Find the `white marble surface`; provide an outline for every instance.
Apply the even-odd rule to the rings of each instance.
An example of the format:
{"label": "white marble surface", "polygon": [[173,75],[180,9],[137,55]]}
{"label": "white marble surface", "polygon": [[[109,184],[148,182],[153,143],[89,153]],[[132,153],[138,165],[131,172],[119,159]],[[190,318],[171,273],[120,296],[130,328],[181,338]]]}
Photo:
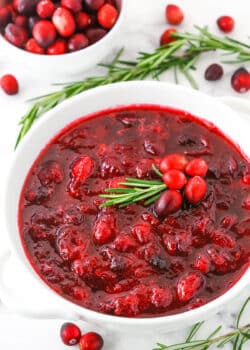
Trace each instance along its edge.
{"label": "white marble surface", "polygon": [[[20,93],[14,97],[7,97],[0,90],[0,118],[1,122],[0,133],[0,157],[1,163],[0,180],[1,188],[0,199],[5,179],[6,169],[8,168],[18,130],[17,123],[23,113],[27,109],[27,105],[24,101],[31,97],[52,91],[54,87],[49,87],[52,82],[49,77],[33,75],[26,67],[22,67],[15,61],[15,57],[8,57],[4,52],[0,52],[0,75],[6,73],[15,73],[20,83]],[[16,348],[26,350],[33,349],[40,350],[49,349],[58,350],[66,348],[60,341],[58,333],[62,320],[31,319],[22,317],[7,309],[0,303],[0,349],[11,350]],[[160,34],[167,26],[164,21],[164,6],[171,1],[163,0],[125,0],[128,4],[127,22],[121,34],[120,47],[126,47],[125,54],[127,58],[134,58],[137,51],[145,51],[154,49],[158,44]],[[186,17],[179,29],[184,30],[191,30],[194,23],[200,25],[208,25],[211,30],[218,33],[215,23],[216,18],[223,14],[232,14],[236,21],[236,26],[233,36],[246,41],[250,31],[249,18],[249,3],[245,0],[212,0],[208,1],[192,0],[185,1],[175,0],[174,3],[181,5],[184,10]],[[105,334],[105,345],[104,350],[151,350],[157,341],[170,344],[174,342],[183,340],[187,330],[169,335],[166,328],[166,334],[160,335],[156,332],[154,336],[139,338],[132,338],[128,335],[122,338],[113,334]],[[225,75],[221,81],[216,83],[206,82],[203,77],[204,68],[210,63],[218,60],[218,55],[214,53],[202,58],[194,75],[198,82],[201,90],[216,97],[226,96],[237,97],[241,99],[249,100],[250,93],[240,95],[235,93],[230,86],[230,73],[234,68],[230,66],[225,66]],[[247,288],[237,299],[232,301],[224,311],[206,323],[201,333],[204,337],[217,325],[222,324],[224,330],[231,328],[242,301],[250,294]],[[5,232],[1,228],[0,235],[0,250],[6,245],[4,236]],[[173,81],[172,72],[163,75],[161,80]],[[243,322],[250,322],[249,311],[244,316]],[[86,74],[90,75],[102,71],[96,68]],[[81,323],[81,327],[85,330],[89,330],[91,326]],[[228,350],[232,349],[231,344],[224,348]],[[187,84],[185,80],[181,80],[181,84]],[[249,344],[246,349],[250,348]]]}

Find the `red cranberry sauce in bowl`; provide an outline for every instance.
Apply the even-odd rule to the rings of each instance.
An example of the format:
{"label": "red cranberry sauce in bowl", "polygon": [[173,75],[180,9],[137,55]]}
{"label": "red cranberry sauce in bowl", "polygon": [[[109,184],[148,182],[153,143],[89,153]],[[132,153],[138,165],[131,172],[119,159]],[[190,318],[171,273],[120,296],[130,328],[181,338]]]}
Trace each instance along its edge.
{"label": "red cranberry sauce in bowl", "polygon": [[[34,269],[51,288],[65,298],[81,306],[106,314],[129,317],[154,317],[179,313],[198,307],[223,294],[235,284],[247,269],[250,255],[250,163],[234,144],[213,127],[186,113],[167,108],[140,105],[118,108],[98,113],[91,117],[77,120],[59,133],[43,150],[33,165],[25,181],[19,203],[19,229],[25,251]],[[153,164],[158,166],[162,158],[169,154],[183,154],[189,161],[201,157],[208,165],[206,176],[207,191],[203,200],[195,204],[188,203],[175,213],[159,217],[154,210],[154,203],[147,206],[142,202],[134,203],[121,208],[117,206],[99,207],[105,200],[99,196],[108,188],[117,187],[127,177],[149,180],[160,180],[152,168]]]}

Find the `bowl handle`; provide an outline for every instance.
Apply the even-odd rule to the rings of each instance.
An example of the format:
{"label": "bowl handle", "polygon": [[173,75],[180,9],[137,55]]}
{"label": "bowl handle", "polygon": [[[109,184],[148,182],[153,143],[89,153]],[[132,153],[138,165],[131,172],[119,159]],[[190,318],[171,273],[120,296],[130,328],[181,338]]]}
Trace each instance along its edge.
{"label": "bowl handle", "polygon": [[12,288],[6,285],[4,275],[7,269],[7,265],[11,257],[11,253],[9,249],[5,249],[0,252],[0,300],[7,308],[12,310],[24,316],[32,318],[47,319],[68,319],[76,321],[82,319],[81,317],[72,311],[68,310],[63,304],[60,308],[60,302],[54,303],[50,303],[49,307],[45,308],[44,305],[39,307],[39,303],[34,304],[25,303],[20,295],[19,296],[14,292],[14,288]]}

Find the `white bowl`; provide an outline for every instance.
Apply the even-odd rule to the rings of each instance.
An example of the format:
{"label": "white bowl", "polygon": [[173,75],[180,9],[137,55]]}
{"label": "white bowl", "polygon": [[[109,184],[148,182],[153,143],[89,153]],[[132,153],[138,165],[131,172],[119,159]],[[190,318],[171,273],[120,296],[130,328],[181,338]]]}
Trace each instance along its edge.
{"label": "white bowl", "polygon": [[102,61],[104,57],[108,55],[116,45],[119,39],[119,35],[126,16],[127,2],[126,0],[117,0],[117,5],[119,9],[119,17],[113,28],[99,41],[81,50],[61,55],[42,55],[30,53],[11,44],[0,34],[0,52],[4,52],[9,59],[13,59],[20,64],[20,67],[27,67],[30,71],[40,75],[49,75],[51,78],[62,79],[70,76],[73,77],[82,72],[94,66]]}
{"label": "white bowl", "polygon": [[18,203],[21,189],[28,171],[41,150],[58,131],[77,118],[110,107],[135,104],[151,104],[172,107],[189,112],[204,119],[220,128],[225,134],[230,136],[239,145],[246,154],[250,155],[249,125],[243,120],[238,118],[230,108],[213,98],[193,90],[171,84],[155,82],[136,82],[119,83],[94,89],[72,98],[49,112],[34,125],[16,151],[9,175],[4,201],[6,224],[12,252],[16,255],[19,263],[26,267],[27,272],[38,285],[41,291],[46,291],[46,299],[35,302],[44,306],[44,313],[49,315],[52,311],[45,303],[52,304],[53,313],[67,316],[70,312],[89,322],[94,323],[103,328],[110,328],[114,331],[135,332],[141,332],[168,331],[186,327],[201,320],[209,317],[214,313],[218,312],[250,282],[250,270],[249,268],[235,285],[223,295],[199,308],[175,315],[142,319],[134,318],[135,319],[106,315],[83,308],[63,298],[50,289],[34,271],[25,255],[19,236],[17,223]]}

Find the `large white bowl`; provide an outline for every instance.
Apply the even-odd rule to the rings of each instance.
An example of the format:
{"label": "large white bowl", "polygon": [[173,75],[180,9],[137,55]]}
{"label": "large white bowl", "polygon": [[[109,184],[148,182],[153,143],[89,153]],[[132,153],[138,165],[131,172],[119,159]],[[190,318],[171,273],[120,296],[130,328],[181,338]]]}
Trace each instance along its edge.
{"label": "large white bowl", "polygon": [[40,75],[40,76],[47,75],[54,79],[64,79],[69,76],[73,77],[82,72],[92,67],[101,62],[102,59],[116,46],[123,23],[124,24],[127,12],[127,0],[117,0],[117,5],[120,12],[119,17],[113,28],[99,41],[81,50],[61,55],[42,55],[30,53],[11,44],[0,34],[0,52],[5,53],[8,58],[13,59],[17,62],[19,62],[20,67],[27,67],[30,71]]}
{"label": "large white bowl", "polygon": [[[72,98],[49,112],[36,123],[16,151],[9,176],[4,201],[6,224],[12,252],[16,255],[19,264],[25,265],[26,271],[39,286],[39,290],[46,292],[45,300],[36,300],[37,305],[43,305],[43,313],[50,315],[52,311],[56,314],[64,315],[68,318],[69,313],[77,315],[81,318],[105,328],[110,328],[114,331],[135,332],[148,332],[172,330],[183,328],[201,320],[209,317],[214,313],[218,312],[250,282],[250,270],[248,269],[236,284],[223,295],[203,306],[194,310],[175,315],[143,319],[134,319],[105,315],[81,307],[61,297],[48,287],[34,271],[25,255],[19,236],[17,222],[18,204],[20,192],[27,173],[38,154],[55,133],[77,118],[110,107],[134,104],[152,104],[172,107],[187,111],[214,124],[241,146],[242,150],[249,155],[250,151],[249,128],[248,124],[236,116],[232,110],[213,98],[190,89],[165,83],[153,82],[140,82],[119,83],[94,89]],[[32,306],[35,314],[37,306]]]}

